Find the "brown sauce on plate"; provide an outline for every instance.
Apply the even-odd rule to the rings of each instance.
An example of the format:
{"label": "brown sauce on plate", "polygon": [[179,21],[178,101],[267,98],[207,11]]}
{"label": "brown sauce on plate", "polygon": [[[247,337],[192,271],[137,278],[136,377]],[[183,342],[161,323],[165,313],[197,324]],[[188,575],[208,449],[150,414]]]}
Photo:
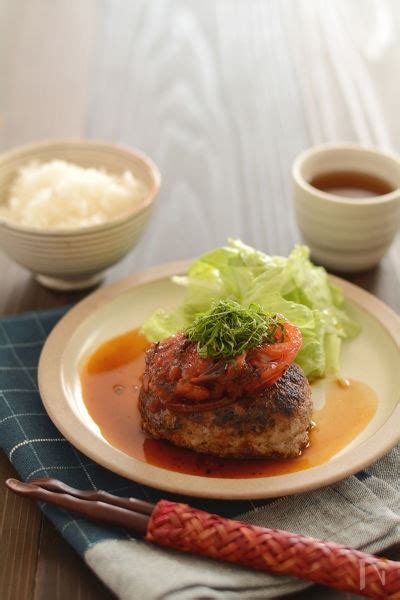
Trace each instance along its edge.
{"label": "brown sauce on plate", "polygon": [[137,401],[141,383],[140,379],[144,369],[144,353],[149,343],[138,331],[134,330],[104,343],[91,355],[82,370],[81,377],[84,400],[89,413],[99,427],[104,438],[112,445],[127,454],[139,460],[170,470],[194,475],[231,478],[250,478],[280,475],[310,468],[326,462],[344,447],[365,428],[374,415],[377,407],[377,396],[369,386],[361,382],[351,380],[349,385],[335,380],[327,381],[325,389],[325,402],[322,410],[315,410],[313,417],[315,425],[310,434],[310,444],[298,458],[278,461],[258,459],[223,459],[176,447],[167,442],[150,439],[141,430]]}
{"label": "brown sauce on plate", "polygon": [[318,174],[310,181],[310,185],[322,191],[343,197],[364,199],[365,198],[379,196],[392,192],[395,188],[387,181],[378,177],[365,173],[354,171],[334,171]]}

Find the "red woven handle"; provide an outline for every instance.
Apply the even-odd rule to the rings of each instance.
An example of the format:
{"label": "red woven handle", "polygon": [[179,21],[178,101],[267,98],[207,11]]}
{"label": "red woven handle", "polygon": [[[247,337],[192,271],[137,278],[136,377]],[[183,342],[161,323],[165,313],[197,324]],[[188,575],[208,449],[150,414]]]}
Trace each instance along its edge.
{"label": "red woven handle", "polygon": [[327,542],[279,530],[263,528],[220,517],[192,508],[188,505],[162,500],[155,507],[147,529],[146,540],[154,543],[183,551],[228,561],[256,569],[282,574],[292,575],[341,590],[360,594],[367,597],[400,600],[400,563],[369,555],[331,542]]}

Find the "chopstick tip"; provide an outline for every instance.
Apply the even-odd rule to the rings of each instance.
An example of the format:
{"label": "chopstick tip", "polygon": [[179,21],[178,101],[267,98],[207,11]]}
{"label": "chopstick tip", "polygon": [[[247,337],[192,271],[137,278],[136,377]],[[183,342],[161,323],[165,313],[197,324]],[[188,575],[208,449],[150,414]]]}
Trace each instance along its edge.
{"label": "chopstick tip", "polygon": [[37,487],[27,482],[26,483],[21,481],[14,478],[8,478],[5,482],[6,486],[11,490],[16,493],[20,493],[21,494],[26,493]]}
{"label": "chopstick tip", "polygon": [[8,478],[5,482],[6,486],[10,489],[14,491],[18,491],[17,490],[22,483],[22,482],[14,478]]}

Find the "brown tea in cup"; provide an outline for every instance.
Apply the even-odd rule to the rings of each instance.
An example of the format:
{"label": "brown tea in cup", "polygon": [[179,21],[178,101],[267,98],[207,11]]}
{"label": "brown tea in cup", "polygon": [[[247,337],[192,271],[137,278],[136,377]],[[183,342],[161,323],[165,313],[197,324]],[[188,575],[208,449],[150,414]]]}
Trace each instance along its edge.
{"label": "brown tea in cup", "polygon": [[394,186],[387,181],[374,175],[358,171],[346,170],[337,171],[324,172],[313,177],[309,183],[314,187],[324,192],[343,197],[362,199],[387,194],[394,191]]}

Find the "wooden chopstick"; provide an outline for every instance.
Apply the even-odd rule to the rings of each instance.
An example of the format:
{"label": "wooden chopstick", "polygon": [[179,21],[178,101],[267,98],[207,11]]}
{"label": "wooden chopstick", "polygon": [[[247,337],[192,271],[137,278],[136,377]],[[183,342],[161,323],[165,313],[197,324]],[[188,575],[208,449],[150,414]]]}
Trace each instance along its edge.
{"label": "wooden chopstick", "polygon": [[135,498],[128,498],[115,496],[103,490],[80,490],[72,487],[58,480],[50,478],[32,479],[29,483],[50,491],[64,493],[79,498],[87,500],[100,501],[108,504],[135,511],[145,515],[151,515],[155,505]]}
{"label": "wooden chopstick", "polygon": [[[146,533],[150,515],[137,512],[129,507],[122,507],[114,503],[109,502],[109,499],[104,498],[104,495],[109,496],[105,491],[104,494],[93,493],[101,498],[100,500],[86,497],[78,497],[62,491],[53,491],[33,482],[25,483],[19,481],[15,479],[9,479],[5,482],[9,489],[19,494],[36,499],[40,501],[44,501],[77,513],[89,519],[125,528],[129,528],[138,533],[142,534]],[[51,484],[54,488],[54,479]]]}

